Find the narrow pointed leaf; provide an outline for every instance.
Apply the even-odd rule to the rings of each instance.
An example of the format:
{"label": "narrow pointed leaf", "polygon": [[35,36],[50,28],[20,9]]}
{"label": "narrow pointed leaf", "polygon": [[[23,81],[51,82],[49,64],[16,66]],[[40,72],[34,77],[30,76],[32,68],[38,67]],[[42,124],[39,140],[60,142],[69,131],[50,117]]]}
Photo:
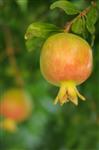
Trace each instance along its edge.
{"label": "narrow pointed leaf", "polygon": [[88,30],[91,34],[94,34],[95,32],[95,24],[98,18],[98,13],[96,8],[94,7],[92,7],[86,17],[86,26]]}
{"label": "narrow pointed leaf", "polygon": [[83,28],[82,33],[83,38],[87,39],[89,34],[87,33],[89,33],[86,27],[86,20],[84,15],[82,18],[82,30]]}
{"label": "narrow pointed leaf", "polygon": [[91,22],[89,23],[92,24],[94,25],[96,22],[98,18],[98,13],[96,8],[95,7],[91,7],[91,8],[87,15],[87,23]]}
{"label": "narrow pointed leaf", "polygon": [[83,31],[83,22],[81,18],[80,18],[76,20],[73,24],[71,29],[73,32],[77,34],[81,34]]}
{"label": "narrow pointed leaf", "polygon": [[49,7],[52,9],[56,8],[60,8],[64,10],[66,14],[70,15],[77,14],[80,12],[75,6],[75,4],[74,6],[71,2],[63,0],[60,0],[55,2]]}
{"label": "narrow pointed leaf", "polygon": [[33,23],[28,27],[28,28],[25,35],[25,39],[28,40],[34,37],[47,38],[50,34],[60,32],[61,30],[56,26],[52,24],[37,22]]}

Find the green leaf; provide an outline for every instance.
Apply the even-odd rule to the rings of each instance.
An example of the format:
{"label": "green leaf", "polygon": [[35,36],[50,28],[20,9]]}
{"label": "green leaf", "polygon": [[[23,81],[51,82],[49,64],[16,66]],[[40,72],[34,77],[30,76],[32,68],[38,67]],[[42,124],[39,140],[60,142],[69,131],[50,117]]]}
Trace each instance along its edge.
{"label": "green leaf", "polygon": [[27,30],[25,35],[25,39],[28,40],[34,37],[47,38],[50,34],[60,32],[61,30],[56,26],[52,24],[38,22],[34,22],[36,23],[32,23],[31,26],[30,24]]}
{"label": "green leaf", "polygon": [[86,39],[88,36],[88,31],[86,27],[86,23],[85,16],[82,16],[82,29],[83,27],[82,36]]}
{"label": "green leaf", "polygon": [[74,33],[79,34],[81,34],[83,31],[83,22],[81,18],[80,18],[76,20],[72,25],[71,29]]}
{"label": "green leaf", "polygon": [[91,7],[90,11],[89,12],[86,16],[86,26],[88,30],[91,34],[94,34],[95,30],[95,26],[94,26],[98,18],[98,13],[96,8],[95,7]]}
{"label": "green leaf", "polygon": [[91,8],[87,15],[87,23],[91,22],[89,23],[92,24],[94,25],[96,22],[98,18],[98,13],[96,8],[95,7],[91,7]]}
{"label": "green leaf", "polygon": [[95,26],[94,25],[89,23],[89,25],[87,22],[87,28],[90,33],[93,34],[95,33]]}
{"label": "green leaf", "polygon": [[73,23],[71,29],[73,33],[74,31],[74,33],[82,35],[82,37],[86,39],[88,36],[88,31],[86,27],[86,21],[84,16],[83,16],[79,18]]}
{"label": "green leaf", "polygon": [[44,41],[44,39],[35,37],[32,38],[26,41],[26,46],[28,51],[30,52],[36,50],[34,49],[39,49],[43,43]]}
{"label": "green leaf", "polygon": [[52,9],[56,8],[56,7],[60,8],[64,10],[66,14],[70,15],[77,14],[80,12],[71,2],[63,0],[59,0],[61,1],[57,1],[53,3],[50,7]]}
{"label": "green leaf", "polygon": [[36,49],[39,49],[42,44],[46,38],[52,34],[59,33],[57,32],[62,32],[62,30],[56,26],[52,24],[45,23],[35,22],[36,23],[32,23],[31,26],[30,24],[26,32],[25,36],[26,42],[26,46],[29,51],[32,51]]}

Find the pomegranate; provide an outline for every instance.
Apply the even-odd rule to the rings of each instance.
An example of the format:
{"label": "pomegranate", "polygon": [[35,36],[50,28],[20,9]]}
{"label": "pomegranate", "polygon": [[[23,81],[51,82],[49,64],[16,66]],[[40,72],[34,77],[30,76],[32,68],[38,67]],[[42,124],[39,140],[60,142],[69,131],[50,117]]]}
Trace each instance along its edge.
{"label": "pomegranate", "polygon": [[82,100],[86,100],[85,99],[78,91],[76,87],[78,85],[84,82],[90,75],[92,71],[92,60],[93,60],[92,56],[92,52],[91,48],[87,42],[85,40],[78,36],[71,33],[59,33],[49,37],[45,42],[43,46],[40,58],[40,65],[41,71],[46,80],[55,85],[60,87],[59,93],[58,94],[56,98],[54,103],[56,104],[59,100],[59,102],[61,105],[69,101],[73,102],[76,106],[78,103],[78,98],[79,96]]}
{"label": "pomegranate", "polygon": [[26,96],[26,94],[23,90],[19,89],[15,89],[11,90],[8,90],[4,95],[0,103],[0,114],[5,117],[16,122],[21,122],[27,119],[31,113],[32,108],[31,101],[31,100],[27,94]]}

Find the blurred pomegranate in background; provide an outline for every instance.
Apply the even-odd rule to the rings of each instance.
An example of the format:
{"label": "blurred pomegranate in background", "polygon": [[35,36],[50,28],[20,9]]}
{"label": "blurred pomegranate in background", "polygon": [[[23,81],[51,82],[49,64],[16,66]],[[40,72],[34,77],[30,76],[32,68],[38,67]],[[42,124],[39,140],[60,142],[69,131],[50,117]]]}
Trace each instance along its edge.
{"label": "blurred pomegranate in background", "polygon": [[[15,124],[14,126],[13,122],[17,123],[25,121],[31,114],[32,110],[32,101],[29,96],[24,90],[20,89],[10,89],[12,90],[7,90],[9,91],[5,92],[0,103],[0,115],[1,115],[6,118],[5,120],[4,121],[4,128],[11,129],[11,127],[14,127],[13,130],[15,127]],[[6,119],[8,120],[6,121],[5,121]]]}

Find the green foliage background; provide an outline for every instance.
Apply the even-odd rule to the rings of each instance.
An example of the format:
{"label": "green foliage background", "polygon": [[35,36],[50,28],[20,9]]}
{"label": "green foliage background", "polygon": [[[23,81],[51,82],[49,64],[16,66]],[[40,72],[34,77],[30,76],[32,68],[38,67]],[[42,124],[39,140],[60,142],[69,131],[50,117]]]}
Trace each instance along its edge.
{"label": "green foliage background", "polygon": [[[72,17],[67,15],[62,11],[57,9],[53,10],[48,9],[54,0],[0,0],[0,98],[4,92],[8,89],[16,87],[15,77],[13,74],[13,69],[10,64],[6,52],[6,47],[3,28],[6,24],[10,28],[12,35],[14,50],[17,64],[21,74],[22,78],[25,82],[25,86],[24,87],[32,97],[33,103],[34,108],[32,114],[29,119],[18,126],[19,130],[15,133],[10,133],[0,129],[0,149],[3,150],[99,150],[99,20],[96,24],[96,31],[95,36],[96,36],[94,45],[93,49],[94,63],[93,72],[90,78],[84,83],[79,87],[80,92],[86,97],[87,101],[85,102],[79,100],[79,104],[76,108],[71,102],[66,104],[61,107],[58,105],[53,106],[53,100],[57,93],[58,89],[45,81],[41,74],[39,66],[40,46],[39,48],[40,41],[35,41],[37,44],[33,47],[33,51],[28,52],[25,44],[24,35],[29,24],[38,21],[46,22],[55,24],[60,27],[63,27],[67,20],[73,19]],[[71,0],[81,10],[88,6],[91,0]]]}

